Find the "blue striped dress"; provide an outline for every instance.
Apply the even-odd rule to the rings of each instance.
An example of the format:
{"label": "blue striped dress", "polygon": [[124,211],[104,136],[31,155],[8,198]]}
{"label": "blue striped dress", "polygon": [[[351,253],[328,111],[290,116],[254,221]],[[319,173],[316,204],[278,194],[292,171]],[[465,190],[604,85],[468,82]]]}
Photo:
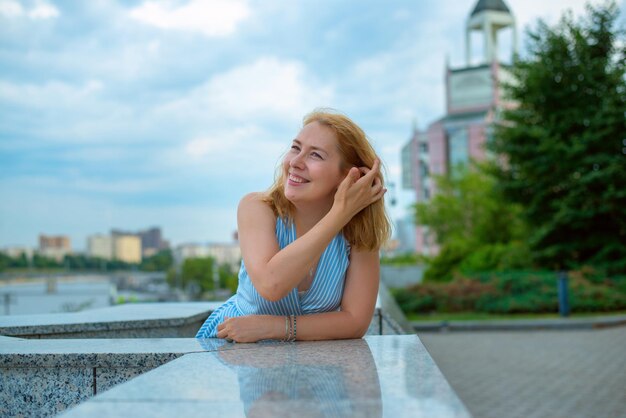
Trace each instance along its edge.
{"label": "blue striped dress", "polygon": [[[243,260],[240,268],[238,288],[236,293],[209,316],[196,334],[196,338],[212,338],[217,337],[217,326],[222,323],[225,317],[235,317],[249,315],[303,315],[323,312],[336,311],[340,306],[343,293],[346,272],[349,264],[349,256],[350,248],[342,233],[338,233],[324,251],[319,261],[312,284],[306,292],[299,294],[297,286],[283,298],[275,302],[268,301],[259,294],[254,287],[247,272]],[[280,250],[296,240],[296,232],[294,224],[278,218],[276,224],[276,235]]]}

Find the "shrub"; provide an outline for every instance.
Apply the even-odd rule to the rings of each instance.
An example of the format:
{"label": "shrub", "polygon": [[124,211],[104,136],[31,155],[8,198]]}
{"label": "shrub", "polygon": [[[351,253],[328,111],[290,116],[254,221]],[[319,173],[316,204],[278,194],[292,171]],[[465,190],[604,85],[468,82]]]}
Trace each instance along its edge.
{"label": "shrub", "polygon": [[427,269],[424,273],[423,279],[425,283],[432,282],[450,282],[453,278],[454,271],[461,261],[466,257],[470,250],[466,244],[461,242],[451,242],[443,247],[437,256],[436,256],[429,261],[429,265]]}
{"label": "shrub", "polygon": [[[502,314],[525,313],[554,313],[558,311],[557,275],[553,272],[541,271],[498,271],[480,274],[458,275],[449,283],[422,283],[406,289],[395,290],[394,294],[401,308],[407,313],[456,312],[470,311]],[[611,278],[600,278],[590,268],[569,273],[569,298],[571,310],[578,312],[596,312],[626,309],[626,276],[619,276]]]}

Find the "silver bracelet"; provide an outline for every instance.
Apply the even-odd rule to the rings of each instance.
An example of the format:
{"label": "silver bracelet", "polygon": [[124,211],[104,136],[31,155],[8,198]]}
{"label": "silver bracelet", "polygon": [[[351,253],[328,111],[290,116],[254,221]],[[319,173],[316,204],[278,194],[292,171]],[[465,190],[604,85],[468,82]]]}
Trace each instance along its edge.
{"label": "silver bracelet", "polygon": [[293,323],[293,334],[291,340],[289,341],[294,342],[296,341],[297,334],[296,321],[296,319],[297,317],[295,315],[291,315],[291,316]]}
{"label": "silver bracelet", "polygon": [[281,342],[285,342],[289,341],[290,335],[290,324],[289,317],[287,316],[285,316],[285,336],[281,341]]}

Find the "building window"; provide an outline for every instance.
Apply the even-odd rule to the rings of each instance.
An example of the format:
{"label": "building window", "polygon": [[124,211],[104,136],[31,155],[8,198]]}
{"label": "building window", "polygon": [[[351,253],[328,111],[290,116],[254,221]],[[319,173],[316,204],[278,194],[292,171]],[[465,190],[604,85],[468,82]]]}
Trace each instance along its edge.
{"label": "building window", "polygon": [[448,157],[449,167],[453,168],[461,164],[467,165],[469,158],[468,136],[468,132],[466,128],[461,128],[449,132],[449,153]]}

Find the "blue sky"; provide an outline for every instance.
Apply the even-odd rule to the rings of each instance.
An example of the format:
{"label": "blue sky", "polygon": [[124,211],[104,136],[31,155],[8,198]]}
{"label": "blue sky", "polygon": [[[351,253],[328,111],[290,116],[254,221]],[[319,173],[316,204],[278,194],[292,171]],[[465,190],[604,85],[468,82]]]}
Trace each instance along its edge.
{"label": "blue sky", "polygon": [[[421,129],[444,113],[444,65],[447,55],[453,68],[464,65],[464,24],[476,0],[364,1],[252,1],[240,0],[104,1],[0,0],[0,247],[19,245],[35,247],[39,233],[70,235],[74,249],[84,249],[87,236],[117,228],[136,230],[156,225],[172,243],[229,241],[236,226],[236,206],[245,193],[266,189],[272,181],[275,166],[300,127],[302,116],[317,106],[331,107],[345,112],[365,129],[386,165],[390,182],[400,183],[399,148],[409,139],[414,119]],[[506,2],[516,16],[523,49],[523,29],[539,17],[553,23],[569,7],[577,16],[585,9],[583,0],[510,0]],[[413,194],[396,189],[398,205],[390,210],[393,218],[405,215]]]}

